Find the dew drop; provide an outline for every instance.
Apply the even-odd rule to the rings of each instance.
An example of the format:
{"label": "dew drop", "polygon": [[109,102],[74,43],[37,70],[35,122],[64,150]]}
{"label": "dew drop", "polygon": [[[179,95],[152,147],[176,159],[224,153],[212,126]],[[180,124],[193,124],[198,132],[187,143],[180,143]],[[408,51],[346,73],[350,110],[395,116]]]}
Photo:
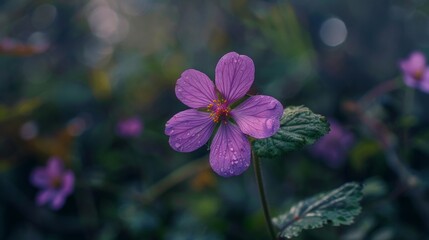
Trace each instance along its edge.
{"label": "dew drop", "polygon": [[182,88],[178,88],[178,90],[177,88],[178,92],[182,92],[183,91]]}
{"label": "dew drop", "polygon": [[175,146],[177,148],[178,148],[182,145],[179,143],[175,143],[174,147]]}
{"label": "dew drop", "polygon": [[271,119],[267,119],[265,123],[267,129],[271,131],[272,133],[274,130],[274,120],[270,118]]}

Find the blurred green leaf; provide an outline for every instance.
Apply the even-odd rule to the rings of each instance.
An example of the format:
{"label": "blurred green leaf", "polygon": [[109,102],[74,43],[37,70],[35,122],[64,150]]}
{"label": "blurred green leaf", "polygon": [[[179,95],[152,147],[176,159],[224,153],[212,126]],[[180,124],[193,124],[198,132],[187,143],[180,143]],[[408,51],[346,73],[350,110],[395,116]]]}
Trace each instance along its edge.
{"label": "blurred green leaf", "polygon": [[346,225],[353,223],[354,217],[362,211],[359,202],[362,197],[362,187],[360,184],[352,182],[353,183],[347,183],[336,189],[329,192],[320,194],[302,201],[291,207],[287,213],[272,219],[274,224],[280,231],[280,236],[283,237],[290,238],[298,235],[302,230],[309,229],[319,228],[328,223],[331,222],[333,226]]}
{"label": "blurred green leaf", "polygon": [[9,107],[5,105],[0,105],[0,121],[7,120],[17,117],[29,114],[38,108],[42,103],[41,99],[36,98],[32,98],[34,99],[29,99],[23,100],[16,104],[15,106]]}
{"label": "blurred green leaf", "polygon": [[373,158],[377,157],[377,155],[382,154],[382,150],[376,141],[372,140],[361,140],[361,141],[357,143],[354,147],[351,152],[351,165],[353,169],[359,171],[363,171],[368,164],[369,161]]}
{"label": "blurred green leaf", "polygon": [[369,179],[364,182],[362,192],[365,197],[365,198],[372,197],[380,197],[385,196],[388,192],[388,188],[386,184],[382,179],[377,177],[374,177]]}
{"label": "blurred green leaf", "polygon": [[329,124],[325,117],[314,113],[308,108],[301,106],[292,106],[284,109],[280,124],[280,128],[276,134],[269,138],[257,140],[254,143],[254,150],[259,157],[276,157],[286,152],[298,149],[313,143],[318,139],[329,131]]}

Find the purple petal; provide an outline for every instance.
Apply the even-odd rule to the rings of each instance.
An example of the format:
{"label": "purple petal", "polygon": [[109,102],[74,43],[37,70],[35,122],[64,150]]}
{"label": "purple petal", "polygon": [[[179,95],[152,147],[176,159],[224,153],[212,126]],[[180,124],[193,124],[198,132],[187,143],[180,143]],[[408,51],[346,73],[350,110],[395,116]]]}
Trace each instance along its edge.
{"label": "purple petal", "polygon": [[51,207],[53,210],[57,210],[61,208],[64,205],[66,196],[67,196],[66,194],[58,192],[53,198],[51,202]]}
{"label": "purple petal", "polygon": [[250,144],[248,140],[245,135],[241,132],[237,126],[231,123],[226,124],[221,124],[214,138],[211,145],[210,156],[210,164],[212,168],[215,172],[221,176],[225,177],[229,177],[239,175],[245,171],[249,167],[251,154]]}
{"label": "purple petal", "polygon": [[429,68],[426,68],[424,75],[421,81],[420,86],[419,86],[421,90],[427,93],[429,93]]}
{"label": "purple petal", "polygon": [[182,152],[190,152],[196,150],[207,142],[211,135],[215,126],[215,124],[211,118],[209,112],[204,112],[198,111],[194,109],[189,109],[184,111],[180,112],[172,117],[166,124],[165,134],[170,136],[169,143],[172,148],[177,151]]}
{"label": "purple petal", "polygon": [[47,189],[38,193],[38,194],[36,198],[36,204],[40,206],[45,204],[51,200],[55,195],[55,191],[51,189]]}
{"label": "purple petal", "polygon": [[411,75],[409,74],[405,74],[404,77],[404,83],[408,86],[413,88],[417,87],[419,82]]}
{"label": "purple petal", "polygon": [[51,157],[49,160],[46,168],[49,178],[53,178],[61,176],[63,171],[63,164],[61,160],[57,157]]}
{"label": "purple petal", "polygon": [[283,107],[281,103],[273,97],[261,95],[251,97],[242,103],[236,108],[231,111],[231,115],[239,127],[242,132],[255,138],[265,138],[269,137],[273,135],[278,131],[280,124],[280,119],[282,115],[283,111]]}
{"label": "purple petal", "polygon": [[73,172],[69,170],[70,171],[66,171],[63,176],[62,183],[61,193],[63,193],[67,195],[71,193],[73,191],[74,185],[74,180],[75,180]]}
{"label": "purple petal", "polygon": [[190,69],[183,72],[181,76],[177,81],[175,91],[177,97],[181,101],[186,105],[192,108],[198,108],[207,107],[211,102],[217,98],[214,85],[212,81],[203,73],[194,69]]}
{"label": "purple petal", "polygon": [[335,168],[339,167],[343,164],[346,159],[348,152],[354,143],[354,135],[333,119],[329,120],[330,126],[330,132],[315,143],[311,149],[313,154],[325,160],[326,163],[331,167]]}
{"label": "purple petal", "polygon": [[254,65],[252,59],[244,55],[240,55],[234,52],[230,52],[223,56],[219,61],[216,67],[215,75],[216,86],[228,103],[232,103],[242,97],[247,93],[251,86],[254,80]]}
{"label": "purple petal", "polygon": [[401,69],[405,72],[403,73],[407,75],[412,75],[425,69],[426,65],[426,60],[424,55],[420,52],[413,52],[408,59],[401,61],[400,64]]}
{"label": "purple petal", "polygon": [[45,168],[37,167],[32,172],[30,178],[31,183],[36,186],[42,188],[49,186],[50,179]]}
{"label": "purple petal", "polygon": [[406,85],[413,88],[417,88],[427,93],[429,93],[429,68],[426,68],[424,73],[421,79],[416,79],[411,75],[406,74],[404,77],[404,81]]}

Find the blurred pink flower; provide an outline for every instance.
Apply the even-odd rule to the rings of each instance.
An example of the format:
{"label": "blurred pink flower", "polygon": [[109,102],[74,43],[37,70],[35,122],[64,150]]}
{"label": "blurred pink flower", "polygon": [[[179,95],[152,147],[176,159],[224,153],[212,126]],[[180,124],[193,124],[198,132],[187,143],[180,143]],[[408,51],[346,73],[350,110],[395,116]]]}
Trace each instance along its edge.
{"label": "blurred pink flower", "polygon": [[408,59],[402,60],[400,63],[401,70],[403,71],[404,79],[405,84],[410,87],[419,89],[425,92],[429,93],[429,69],[426,64],[426,59],[423,53],[415,51],[411,54]]}
{"label": "blurred pink flower", "polygon": [[141,121],[138,117],[130,117],[132,118],[128,118],[120,120],[117,124],[117,133],[119,136],[126,137],[134,137],[139,136],[143,128],[143,125]]}
{"label": "blurred pink flower", "polygon": [[336,168],[342,165],[347,155],[347,154],[354,142],[354,138],[353,134],[344,128],[337,122],[333,120],[330,120],[330,132],[315,143],[311,150],[313,154],[325,160],[326,164],[331,167]]}
{"label": "blurred pink flower", "polygon": [[55,157],[51,157],[48,162],[46,167],[38,167],[34,169],[30,177],[30,180],[33,185],[41,189],[36,198],[36,203],[39,205],[44,205],[49,203],[51,208],[55,210],[61,208],[64,204],[66,197],[72,193],[74,186],[74,173],[70,170],[65,170],[62,162],[59,158]]}
{"label": "blurred pink flower", "polygon": [[165,134],[169,136],[169,144],[175,150],[181,152],[191,152],[205,145],[217,127],[217,131],[212,140],[209,160],[212,168],[219,175],[225,177],[240,175],[250,166],[251,148],[247,135],[257,139],[270,137],[278,131],[280,124],[280,118],[283,112],[283,107],[279,101],[272,97],[263,95],[251,96],[233,108],[233,104],[244,97],[249,90],[254,80],[254,63],[248,56],[238,54],[230,51],[219,60],[215,70],[215,84],[203,73],[193,69],[186,70],[177,81],[175,91],[178,99],[191,108],[176,114],[166,123]]}

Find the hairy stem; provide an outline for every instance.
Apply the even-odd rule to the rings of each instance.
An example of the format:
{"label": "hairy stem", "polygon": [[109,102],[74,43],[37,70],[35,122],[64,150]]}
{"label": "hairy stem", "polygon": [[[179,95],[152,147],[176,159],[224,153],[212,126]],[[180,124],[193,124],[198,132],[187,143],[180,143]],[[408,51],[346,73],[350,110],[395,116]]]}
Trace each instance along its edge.
{"label": "hairy stem", "polygon": [[276,236],[273,225],[272,226],[271,218],[267,202],[263,183],[261,170],[260,163],[259,159],[253,151],[252,152],[252,158],[254,169],[256,179],[258,187],[260,197],[264,213],[264,216],[272,239],[275,240]]}

